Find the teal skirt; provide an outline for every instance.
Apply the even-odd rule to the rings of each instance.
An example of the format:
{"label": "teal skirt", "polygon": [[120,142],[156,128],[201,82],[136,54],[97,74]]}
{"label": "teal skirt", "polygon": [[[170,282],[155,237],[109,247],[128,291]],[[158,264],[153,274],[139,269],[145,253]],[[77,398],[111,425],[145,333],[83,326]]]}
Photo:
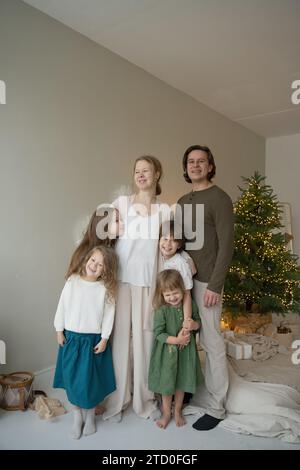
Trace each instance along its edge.
{"label": "teal skirt", "polygon": [[102,401],[108,395],[116,389],[111,350],[109,341],[104,352],[97,354],[92,350],[101,339],[101,334],[79,333],[65,330],[64,332],[66,339],[64,346],[59,346],[55,373],[53,385],[54,388],[62,388],[66,390],[68,399],[73,405],[87,409],[93,408]]}

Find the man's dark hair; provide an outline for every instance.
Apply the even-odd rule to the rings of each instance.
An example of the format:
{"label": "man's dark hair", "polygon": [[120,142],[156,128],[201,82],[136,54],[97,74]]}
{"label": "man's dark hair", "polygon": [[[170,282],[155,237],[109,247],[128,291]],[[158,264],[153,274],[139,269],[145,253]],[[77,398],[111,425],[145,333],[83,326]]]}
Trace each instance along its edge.
{"label": "man's dark hair", "polygon": [[183,161],[182,159],[184,173],[183,175],[185,179],[188,183],[192,183],[192,182],[188,175],[187,170],[187,163],[188,157],[191,152],[195,150],[200,150],[206,153],[208,158],[208,163],[212,166],[212,170],[208,173],[207,178],[210,182],[215,175],[216,173],[216,167],[213,155],[211,151],[207,146],[197,145],[193,145],[186,149],[186,150],[183,156]]}

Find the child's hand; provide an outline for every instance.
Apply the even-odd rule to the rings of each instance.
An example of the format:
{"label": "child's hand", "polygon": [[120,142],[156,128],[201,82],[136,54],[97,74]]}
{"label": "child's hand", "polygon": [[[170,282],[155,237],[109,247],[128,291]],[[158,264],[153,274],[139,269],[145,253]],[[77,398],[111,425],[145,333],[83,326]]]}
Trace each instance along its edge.
{"label": "child's hand", "polygon": [[[190,334],[187,330],[181,329],[177,336],[177,343],[178,345],[183,347],[189,344],[190,340]],[[180,349],[182,349],[181,347]]]}
{"label": "child's hand", "polygon": [[186,331],[191,332],[189,331],[199,330],[200,326],[200,323],[195,321],[191,318],[187,318],[189,319],[184,320],[183,325],[183,330]]}
{"label": "child's hand", "polygon": [[105,338],[101,339],[99,343],[94,347],[94,353],[97,354],[98,354],[105,351],[107,343],[107,339],[103,339]]}
{"label": "child's hand", "polygon": [[[190,333],[188,329],[184,327],[181,330],[181,332],[183,336],[188,336],[189,338],[190,334]],[[187,345],[180,344],[182,345],[178,345],[179,349],[181,350]]]}
{"label": "child's hand", "polygon": [[64,344],[66,341],[66,339],[64,335],[63,331],[58,331],[57,334],[57,341],[60,346],[64,346]]}
{"label": "child's hand", "polygon": [[184,320],[182,325],[183,329],[190,331],[192,330],[192,324],[193,320],[190,318],[188,318]]}

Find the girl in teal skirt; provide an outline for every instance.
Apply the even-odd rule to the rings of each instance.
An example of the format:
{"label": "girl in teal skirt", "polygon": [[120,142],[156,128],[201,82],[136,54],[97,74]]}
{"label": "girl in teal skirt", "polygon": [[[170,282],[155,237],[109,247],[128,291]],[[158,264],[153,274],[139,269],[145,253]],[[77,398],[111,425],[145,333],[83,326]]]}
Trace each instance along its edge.
{"label": "girl in teal skirt", "polygon": [[[200,328],[200,320],[197,306],[193,301],[192,306],[192,318],[184,320],[183,305],[182,305],[185,288],[181,275],[177,270],[166,269],[157,276],[156,288],[154,298],[154,343],[150,362],[148,382],[149,390],[162,395],[162,417],[155,423],[161,428],[165,429],[171,418],[172,397],[175,396],[174,411],[174,417],[177,426],[183,426],[185,421],[182,415],[182,409],[184,393],[188,392],[194,394],[198,385],[203,381],[199,359],[197,351],[194,332]],[[186,330],[183,331],[182,324]]]}
{"label": "girl in teal skirt", "polygon": [[61,294],[54,321],[59,347],[53,387],[65,389],[69,400],[74,406],[74,419],[71,437],[78,439],[82,434],[87,435],[96,432],[95,419],[95,406],[116,389],[111,350],[108,340],[113,327],[115,308],[115,294],[117,282],[117,259],[111,247],[96,246],[85,256],[80,265],[75,268],[68,278]]}

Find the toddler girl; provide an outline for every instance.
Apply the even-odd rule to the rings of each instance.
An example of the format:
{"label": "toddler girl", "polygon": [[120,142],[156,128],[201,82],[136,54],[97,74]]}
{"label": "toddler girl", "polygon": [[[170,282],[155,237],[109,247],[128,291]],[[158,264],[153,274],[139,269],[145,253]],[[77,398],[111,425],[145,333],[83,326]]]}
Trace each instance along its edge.
{"label": "toddler girl", "polygon": [[148,381],[149,390],[162,395],[162,417],[156,422],[159,428],[166,428],[171,418],[172,395],[175,395],[174,414],[176,425],[183,426],[185,421],[182,415],[182,408],[185,391],[194,394],[197,386],[202,382],[202,374],[193,331],[199,330],[200,320],[197,305],[192,301],[192,315],[188,325],[188,331],[184,334],[182,330],[183,312],[182,304],[185,288],[181,275],[177,270],[167,269],[158,274],[154,299],[154,343],[150,363]]}

